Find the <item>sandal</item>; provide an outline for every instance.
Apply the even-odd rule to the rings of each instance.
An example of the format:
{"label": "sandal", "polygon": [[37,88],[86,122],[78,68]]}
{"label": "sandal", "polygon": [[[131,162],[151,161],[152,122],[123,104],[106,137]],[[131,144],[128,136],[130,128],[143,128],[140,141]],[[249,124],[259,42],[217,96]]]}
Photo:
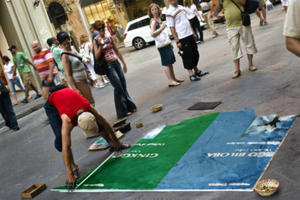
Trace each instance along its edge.
{"label": "sandal", "polygon": [[238,72],[234,72],[233,76],[232,74],[232,79],[234,79],[238,78],[241,74],[239,70]]}
{"label": "sandal", "polygon": [[75,176],[77,178],[81,177],[80,176],[79,173],[79,169],[78,168],[72,171],[74,177]]}
{"label": "sandal", "polygon": [[175,79],[176,82],[181,83],[185,81],[182,79]]}
{"label": "sandal", "polygon": [[168,87],[175,87],[180,85],[180,83],[176,84],[169,84]]}
{"label": "sandal", "polygon": [[206,75],[210,73],[208,72],[203,72],[200,70],[194,74],[197,75],[195,76],[201,77]]}
{"label": "sandal", "polygon": [[256,67],[252,65],[253,66],[249,66],[249,71],[253,71],[252,72],[257,70],[257,68]]}

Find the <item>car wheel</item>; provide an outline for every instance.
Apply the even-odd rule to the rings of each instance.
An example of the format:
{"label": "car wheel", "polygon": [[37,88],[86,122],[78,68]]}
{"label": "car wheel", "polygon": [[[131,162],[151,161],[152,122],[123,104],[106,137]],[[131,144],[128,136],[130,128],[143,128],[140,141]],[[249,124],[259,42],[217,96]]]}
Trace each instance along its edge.
{"label": "car wheel", "polygon": [[139,38],[135,38],[133,41],[133,46],[138,50],[144,48],[146,43],[145,42],[142,38],[138,37]]}

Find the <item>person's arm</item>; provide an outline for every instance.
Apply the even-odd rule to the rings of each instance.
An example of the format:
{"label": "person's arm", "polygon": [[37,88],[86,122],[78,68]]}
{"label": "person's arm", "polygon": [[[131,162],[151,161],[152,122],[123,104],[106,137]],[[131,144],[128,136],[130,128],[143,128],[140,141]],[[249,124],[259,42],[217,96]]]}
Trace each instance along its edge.
{"label": "person's arm", "polygon": [[[220,11],[221,13],[221,11],[223,8],[224,7],[220,4],[220,0],[215,0],[217,1],[212,1],[209,3],[211,8],[211,14],[214,14],[216,17]],[[223,0],[222,1],[223,3]]]}
{"label": "person's arm", "polygon": [[112,39],[111,37],[111,41],[113,45],[113,48],[115,52],[121,61],[123,66],[123,69],[124,73],[127,73],[127,67],[124,59],[123,58],[122,54],[120,52],[116,46],[113,40]]}
{"label": "person's arm", "polygon": [[182,45],[179,40],[178,36],[176,32],[175,27],[170,27],[170,28],[172,35],[174,38],[177,44],[177,47],[181,49],[182,47]]}
{"label": "person's arm", "polygon": [[47,79],[48,84],[53,82],[53,73],[55,66],[54,61],[51,61],[48,63],[49,67],[49,72],[50,70],[48,78]]}
{"label": "person's arm", "polygon": [[73,128],[73,125],[69,117],[67,117],[64,113],[61,117],[62,121],[62,130],[61,134],[62,140],[62,155],[64,162],[66,170],[66,174],[67,180],[65,180],[69,183],[75,183],[76,179],[73,175],[72,170],[71,162],[73,155],[72,156],[71,143],[71,135],[70,135]]}
{"label": "person's arm", "polygon": [[64,55],[66,54],[62,55],[62,63],[64,70],[65,75],[67,79],[67,81],[69,85],[71,88],[79,93],[81,92],[77,89],[77,88],[75,84],[74,80],[72,76],[71,68],[69,59],[68,55]]}
{"label": "person's arm", "polygon": [[235,0],[236,2],[242,5],[245,5],[246,4],[246,0]]}
{"label": "person's arm", "polygon": [[102,51],[101,46],[98,46],[96,39],[94,39],[93,42],[93,47],[94,51],[95,59],[99,59],[101,55]]}
{"label": "person's arm", "polygon": [[17,77],[17,72],[16,71],[17,69],[15,65],[12,65],[13,76],[13,80],[15,80],[16,75]]}
{"label": "person's arm", "polygon": [[286,48],[291,52],[299,57],[300,57],[300,40],[295,38],[290,37],[286,37]]}
{"label": "person's arm", "polygon": [[151,23],[150,32],[151,36],[155,38],[156,37],[166,28],[166,24],[164,22],[159,29],[156,29],[156,23],[158,23],[154,20],[153,19]]}
{"label": "person's arm", "polygon": [[108,121],[94,108],[91,105],[91,110],[90,110],[96,118],[97,121],[104,129],[105,130],[100,132],[100,133],[103,138],[110,144],[110,146],[117,148],[117,149],[120,148],[121,144],[120,142],[115,135],[114,131],[112,127]]}
{"label": "person's arm", "polygon": [[37,70],[37,69],[35,65],[28,59],[25,60],[26,62],[27,63],[33,67],[36,72]]}

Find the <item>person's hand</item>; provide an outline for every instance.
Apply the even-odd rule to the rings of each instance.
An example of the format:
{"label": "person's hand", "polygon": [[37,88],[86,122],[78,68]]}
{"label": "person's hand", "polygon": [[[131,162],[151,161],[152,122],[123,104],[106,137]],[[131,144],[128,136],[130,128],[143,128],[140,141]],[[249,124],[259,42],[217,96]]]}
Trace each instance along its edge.
{"label": "person's hand", "polygon": [[163,22],[160,28],[162,31],[166,28],[166,24],[164,23]]}
{"label": "person's hand", "polygon": [[195,33],[193,33],[193,37],[195,40],[196,42],[197,38],[197,37]]}
{"label": "person's hand", "polygon": [[16,75],[13,75],[12,80],[15,81]]}
{"label": "person's hand", "polygon": [[69,175],[67,175],[66,182],[66,184],[67,182],[70,187],[70,185],[75,186],[76,184],[76,180],[77,178],[71,174]]}
{"label": "person's hand", "polygon": [[125,63],[123,65],[123,69],[124,73],[127,73],[127,67]]}
{"label": "person's hand", "polygon": [[177,46],[180,50],[182,47],[182,46],[181,42],[179,42],[178,41]]}
{"label": "person's hand", "polygon": [[47,84],[50,85],[53,81],[53,77],[51,76],[50,75],[47,79]]}
{"label": "person's hand", "polygon": [[73,90],[77,92],[81,95],[83,94],[80,92],[81,91],[76,88],[74,89]]}

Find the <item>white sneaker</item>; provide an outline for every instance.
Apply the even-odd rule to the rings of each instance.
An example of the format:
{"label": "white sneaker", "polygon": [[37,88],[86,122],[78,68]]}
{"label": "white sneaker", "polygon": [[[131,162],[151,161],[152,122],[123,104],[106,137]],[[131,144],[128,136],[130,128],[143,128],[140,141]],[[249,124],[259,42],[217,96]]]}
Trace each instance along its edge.
{"label": "white sneaker", "polygon": [[105,76],[103,77],[104,81],[104,84],[109,84],[110,83],[109,79]]}
{"label": "white sneaker", "polygon": [[103,82],[98,82],[93,86],[96,88],[102,88],[106,86]]}

